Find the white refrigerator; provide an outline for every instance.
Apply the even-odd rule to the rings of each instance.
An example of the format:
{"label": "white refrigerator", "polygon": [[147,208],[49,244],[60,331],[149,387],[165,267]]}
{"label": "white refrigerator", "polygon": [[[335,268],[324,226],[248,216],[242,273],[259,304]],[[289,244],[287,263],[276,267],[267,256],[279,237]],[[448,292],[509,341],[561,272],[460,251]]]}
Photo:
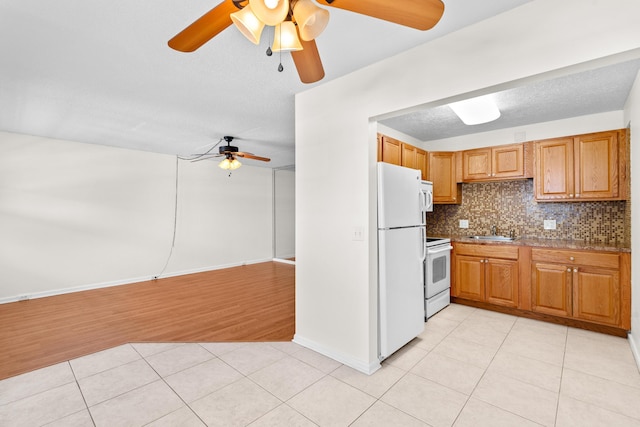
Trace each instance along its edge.
{"label": "white refrigerator", "polygon": [[426,203],[425,196],[421,189],[420,171],[380,162],[377,164],[378,214],[378,251],[379,351],[381,360],[389,356],[424,331],[424,287],[425,231],[423,210]]}

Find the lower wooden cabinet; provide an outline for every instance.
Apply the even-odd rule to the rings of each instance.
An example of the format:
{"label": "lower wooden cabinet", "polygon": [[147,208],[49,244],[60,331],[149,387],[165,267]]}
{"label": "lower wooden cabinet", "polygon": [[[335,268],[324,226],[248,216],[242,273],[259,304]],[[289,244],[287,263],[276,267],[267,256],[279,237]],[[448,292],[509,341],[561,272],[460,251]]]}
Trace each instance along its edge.
{"label": "lower wooden cabinet", "polygon": [[571,280],[570,269],[562,265],[532,262],[532,310],[541,313],[559,316],[566,317],[571,315]]}
{"label": "lower wooden cabinet", "polygon": [[485,283],[484,258],[473,256],[457,255],[455,263],[455,275],[458,280],[456,281],[457,285],[454,295],[463,298],[480,301],[484,301],[485,287]]}
{"label": "lower wooden cabinet", "polygon": [[451,293],[457,297],[511,307],[518,307],[519,299],[519,269],[518,254],[519,248],[515,246],[482,245],[470,244],[456,244],[455,249],[455,279],[456,285]]}
{"label": "lower wooden cabinet", "polygon": [[596,331],[609,326],[621,334],[629,330],[631,314],[630,253],[622,252],[536,248],[522,246],[485,243],[480,244],[455,242],[452,260],[452,280],[451,295],[457,299],[466,300],[469,304],[487,308],[494,306],[517,314],[526,312],[542,320],[549,320],[551,315],[558,322],[576,322],[581,325],[590,324]]}
{"label": "lower wooden cabinet", "polygon": [[498,259],[489,258],[485,260],[486,279],[485,298],[487,302],[510,307],[518,307],[519,303],[519,297],[518,293],[519,287],[519,262],[515,260]]}
{"label": "lower wooden cabinet", "polygon": [[620,254],[610,253],[561,250],[532,249],[532,311],[617,326],[621,324],[621,307]]}
{"label": "lower wooden cabinet", "polygon": [[572,279],[573,291],[573,316],[574,318],[614,325],[618,325],[620,321],[620,283],[618,270],[612,270],[593,268],[583,266],[574,269]]}

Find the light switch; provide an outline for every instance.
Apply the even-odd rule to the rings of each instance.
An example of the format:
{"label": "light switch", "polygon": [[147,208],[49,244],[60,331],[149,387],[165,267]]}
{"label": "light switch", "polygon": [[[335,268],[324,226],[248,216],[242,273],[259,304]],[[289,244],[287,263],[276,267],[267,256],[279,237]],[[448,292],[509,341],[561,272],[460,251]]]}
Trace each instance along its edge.
{"label": "light switch", "polygon": [[544,220],[544,229],[547,230],[555,230],[556,228],[556,220]]}
{"label": "light switch", "polygon": [[352,239],[355,241],[363,241],[364,239],[364,227],[359,227],[357,226],[353,228],[353,230]]}

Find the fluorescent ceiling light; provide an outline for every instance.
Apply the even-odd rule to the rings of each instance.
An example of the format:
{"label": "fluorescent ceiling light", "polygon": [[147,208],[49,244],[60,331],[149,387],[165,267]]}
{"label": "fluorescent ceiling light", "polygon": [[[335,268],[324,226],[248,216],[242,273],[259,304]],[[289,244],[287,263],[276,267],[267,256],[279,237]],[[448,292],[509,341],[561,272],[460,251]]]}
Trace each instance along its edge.
{"label": "fluorescent ceiling light", "polygon": [[449,104],[451,108],[466,125],[473,125],[485,123],[493,121],[500,117],[500,112],[495,103],[491,94],[479,97],[473,98],[462,101]]}

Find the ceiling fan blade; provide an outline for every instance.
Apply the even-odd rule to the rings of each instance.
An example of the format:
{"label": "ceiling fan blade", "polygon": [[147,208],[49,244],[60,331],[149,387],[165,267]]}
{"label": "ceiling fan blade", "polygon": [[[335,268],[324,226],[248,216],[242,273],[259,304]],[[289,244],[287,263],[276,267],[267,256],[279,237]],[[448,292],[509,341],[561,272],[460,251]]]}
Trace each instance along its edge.
{"label": "ceiling fan blade", "polygon": [[440,0],[396,0],[392,1],[386,0],[317,0],[320,4],[334,7],[369,16],[424,31],[430,29],[438,23],[442,16],[444,11],[444,3]]}
{"label": "ceiling fan blade", "polygon": [[322,79],[325,75],[322,63],[319,54],[315,40],[306,41],[300,40],[303,47],[303,50],[291,52],[292,57],[300,78],[303,83],[313,83]]}
{"label": "ceiling fan blade", "polygon": [[266,157],[256,156],[250,153],[242,152],[233,153],[239,157],[252,159],[267,162],[268,162],[272,159]]}
{"label": "ceiling fan blade", "polygon": [[178,51],[185,52],[193,52],[205,43],[232,24],[230,14],[236,12],[238,9],[232,0],[226,0],[202,16],[171,39],[167,44],[172,48]]}

